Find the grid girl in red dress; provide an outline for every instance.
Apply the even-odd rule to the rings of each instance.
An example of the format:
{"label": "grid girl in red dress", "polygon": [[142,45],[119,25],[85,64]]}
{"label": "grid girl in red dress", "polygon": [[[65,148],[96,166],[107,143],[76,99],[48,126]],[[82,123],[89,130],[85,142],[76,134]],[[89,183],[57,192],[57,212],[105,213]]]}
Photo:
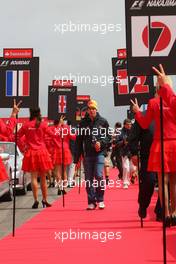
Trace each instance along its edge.
{"label": "grid girl in red dress", "polygon": [[[167,98],[166,94],[161,92],[164,89],[168,90],[168,89],[172,90],[170,86],[170,82],[169,78],[165,75],[164,70],[160,64],[160,71],[153,67],[154,71],[158,74],[158,86],[159,90],[158,92],[163,98],[163,117],[164,151],[164,177],[165,199],[165,208],[166,226],[176,225],[176,174],[176,116],[171,104],[169,104],[169,100],[166,100]],[[160,132],[160,99],[161,98],[157,97],[149,100],[148,105],[147,111],[145,117],[141,113],[136,99],[134,103],[131,99],[133,106],[133,110],[135,113],[135,118],[143,129],[147,128],[153,119],[155,122],[155,126],[154,139],[150,150],[150,154],[148,164],[148,171],[154,171],[158,173],[159,191],[159,197],[162,204],[162,192],[161,161],[161,155]],[[170,183],[170,192],[171,208],[169,208],[168,196],[168,183]],[[175,102],[176,105],[176,99]]]}
{"label": "grid girl in red dress", "polygon": [[31,172],[31,176],[32,186],[34,201],[32,208],[38,208],[39,203],[38,200],[38,188],[37,177],[40,176],[41,183],[42,197],[43,195],[42,203],[43,207],[49,207],[52,205],[47,202],[47,194],[46,173],[52,169],[53,165],[45,144],[45,133],[48,133],[48,125],[46,121],[42,121],[41,117],[40,108],[30,109],[30,120],[23,124],[23,125],[18,132],[18,137],[20,140],[25,134],[26,146],[27,149],[24,155],[22,167],[23,171]]}
{"label": "grid girl in red dress", "polygon": [[[14,98],[14,102],[12,111],[11,115],[6,124],[0,119],[0,141],[4,141],[8,140],[8,138],[12,136],[13,132],[14,129],[17,122],[16,120],[16,116],[20,110],[19,107],[21,103],[21,101],[17,104],[16,105],[16,101]],[[2,160],[0,156],[0,182],[1,182],[8,179],[8,176]]]}

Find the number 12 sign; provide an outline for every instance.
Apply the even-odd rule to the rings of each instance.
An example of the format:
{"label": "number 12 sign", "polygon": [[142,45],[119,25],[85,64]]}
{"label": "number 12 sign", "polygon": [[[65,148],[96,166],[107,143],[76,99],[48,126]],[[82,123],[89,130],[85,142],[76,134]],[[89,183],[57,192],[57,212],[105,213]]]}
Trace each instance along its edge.
{"label": "number 12 sign", "polygon": [[114,80],[114,105],[116,106],[129,105],[130,103],[130,99],[132,99],[137,98],[140,105],[142,104],[146,104],[150,98],[152,98],[154,94],[153,76],[135,76],[133,75],[129,76],[127,70],[127,66],[126,59],[124,59],[112,58],[113,72]]}

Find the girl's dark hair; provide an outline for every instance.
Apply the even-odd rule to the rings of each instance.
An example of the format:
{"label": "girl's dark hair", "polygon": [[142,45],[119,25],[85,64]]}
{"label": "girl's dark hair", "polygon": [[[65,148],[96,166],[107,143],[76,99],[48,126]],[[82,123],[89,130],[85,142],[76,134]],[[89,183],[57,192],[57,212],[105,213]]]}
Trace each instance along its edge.
{"label": "girl's dark hair", "polygon": [[42,120],[40,109],[39,107],[37,108],[30,108],[30,120],[32,120],[36,119],[36,122],[35,127],[38,128],[39,127]]}
{"label": "girl's dark hair", "polygon": [[121,122],[116,122],[115,125],[116,128],[121,128],[122,126]]}

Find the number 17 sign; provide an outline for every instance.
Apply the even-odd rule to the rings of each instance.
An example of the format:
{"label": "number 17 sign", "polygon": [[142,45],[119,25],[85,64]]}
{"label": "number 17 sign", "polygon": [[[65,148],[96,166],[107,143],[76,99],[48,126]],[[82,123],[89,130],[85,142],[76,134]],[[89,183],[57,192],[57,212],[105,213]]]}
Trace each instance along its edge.
{"label": "number 17 sign", "polygon": [[153,75],[152,66],[156,66],[161,63],[164,67],[168,75],[169,74],[175,74],[176,72],[175,62],[176,52],[176,25],[175,27],[176,19],[176,1],[142,0],[137,1],[133,0],[125,0],[126,10],[126,35],[127,45],[128,67],[128,75]]}

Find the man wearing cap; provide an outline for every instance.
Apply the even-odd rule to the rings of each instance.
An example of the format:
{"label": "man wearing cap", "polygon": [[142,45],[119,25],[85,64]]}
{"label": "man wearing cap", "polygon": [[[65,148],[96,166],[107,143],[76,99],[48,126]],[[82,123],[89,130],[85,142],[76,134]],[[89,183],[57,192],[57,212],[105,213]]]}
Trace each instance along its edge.
{"label": "man wearing cap", "polygon": [[88,197],[88,205],[87,210],[94,210],[98,204],[100,209],[105,209],[104,198],[104,192],[105,186],[103,178],[104,160],[106,149],[111,139],[108,133],[108,129],[109,125],[106,119],[105,119],[97,112],[98,110],[97,102],[94,100],[90,100],[88,103],[88,108],[86,116],[81,121],[78,128],[75,148],[74,163],[78,163],[80,156],[82,155],[84,159],[84,167],[85,175],[86,189]]}

